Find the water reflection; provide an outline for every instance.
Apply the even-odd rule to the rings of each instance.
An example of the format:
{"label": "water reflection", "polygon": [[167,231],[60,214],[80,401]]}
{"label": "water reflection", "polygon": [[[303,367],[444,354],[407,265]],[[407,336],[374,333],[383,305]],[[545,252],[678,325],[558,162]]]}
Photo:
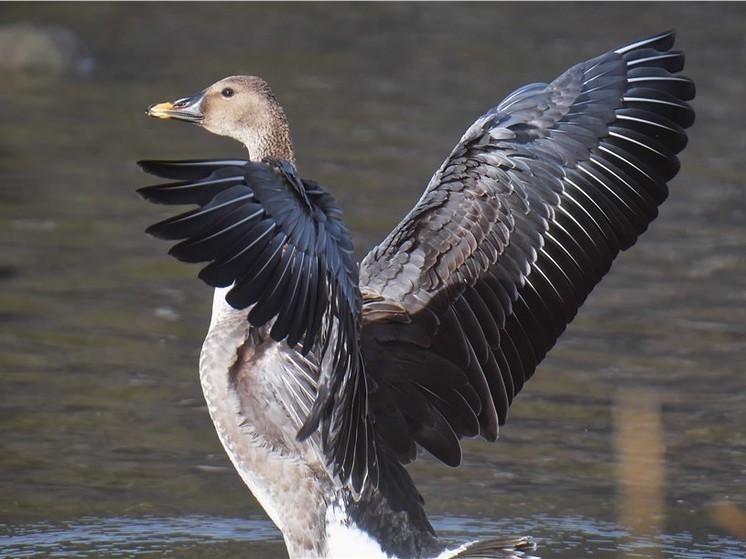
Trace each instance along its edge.
{"label": "water reflection", "polygon": [[615,399],[613,411],[617,454],[617,470],[620,525],[628,529],[631,539],[648,541],[647,558],[654,559],[660,556],[658,538],[663,531],[665,482],[664,448],[662,443],[660,403],[656,392],[639,389],[627,389],[619,393]]}
{"label": "water reflection", "polygon": [[[430,175],[473,119],[518,85],[554,76],[575,60],[674,25],[688,54],[687,71],[698,82],[697,120],[670,198],[640,244],[623,256],[517,400],[497,445],[468,442],[464,467],[453,471],[425,458],[411,468],[439,529],[455,540],[491,534],[532,534],[543,558],[640,557],[653,544],[661,557],[746,557],[746,543],[707,507],[724,498],[743,509],[746,502],[746,393],[743,374],[746,339],[746,161],[746,124],[742,113],[744,4],[276,4],[14,4],[0,7],[2,20],[61,24],[79,35],[97,61],[91,76],[47,77],[3,76],[0,82],[0,325],[0,521],[0,556],[83,556],[274,557],[285,552],[278,535],[231,469],[214,435],[196,380],[197,353],[208,321],[210,293],[194,279],[194,271],[167,260],[162,247],[141,232],[166,214],[139,201],[133,190],[149,181],[134,168],[136,159],[241,156],[239,147],[188,126],[165,126],[142,115],[149,102],[198,87],[224,75],[248,71],[266,76],[288,110],[302,172],[328,186],[337,195],[362,255],[391,228],[419,196]],[[641,389],[660,397],[665,490],[657,538],[627,534],[618,518],[613,402],[619,389]]]}

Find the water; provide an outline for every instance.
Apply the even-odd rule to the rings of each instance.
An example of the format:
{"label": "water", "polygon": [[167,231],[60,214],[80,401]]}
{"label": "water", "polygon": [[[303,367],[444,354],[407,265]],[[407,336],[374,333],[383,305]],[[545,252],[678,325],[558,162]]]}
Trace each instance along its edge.
{"label": "water", "polygon": [[[46,522],[30,523],[15,529],[13,534],[5,538],[3,552],[15,558],[37,559],[41,557],[58,558],[96,558],[104,556],[113,558],[192,557],[231,558],[244,555],[250,550],[250,557],[277,557],[284,549],[281,538],[270,522],[248,517],[234,518],[201,516],[157,517],[146,516],[141,518],[123,517],[96,518],[85,517],[56,524]],[[501,522],[477,522],[467,519],[434,517],[435,522],[446,536],[479,538],[487,531],[499,532],[508,528],[534,532],[547,532],[547,537],[562,538],[561,544],[567,552],[589,556],[584,549],[589,545],[596,547],[592,556],[609,556],[603,553],[617,551],[610,543],[623,536],[623,532],[614,524],[577,517],[552,517],[545,515],[536,515],[531,518]],[[734,538],[710,535],[700,542],[688,531],[663,536],[661,548],[670,556],[708,559],[714,556],[734,559],[742,556],[743,544]],[[626,557],[649,557],[641,551],[648,542],[631,540],[617,548]]]}
{"label": "water", "polygon": [[[156,121],[143,116],[146,105],[195,92],[225,74],[254,73],[267,77],[290,116],[300,170],[333,190],[345,211],[361,256],[383,236],[418,198],[430,175],[473,119],[521,84],[550,79],[569,65],[627,41],[675,26],[687,55],[687,73],[698,82],[697,119],[669,200],[641,242],[621,258],[518,398],[497,445],[467,441],[464,467],[454,471],[425,458],[411,468],[437,529],[456,541],[488,534],[533,534],[542,558],[745,558],[746,542],[725,526],[713,504],[725,501],[746,509],[746,272],[745,179],[746,118],[741,110],[744,79],[746,8],[739,4],[185,4],[59,4],[0,5],[0,23],[27,21],[65,26],[79,36],[93,56],[93,73],[61,76],[5,74],[0,80],[0,383],[0,557],[277,557],[285,553],[279,534],[240,482],[222,452],[205,409],[196,377],[197,353],[208,322],[210,292],[194,278],[197,270],[168,260],[164,245],[143,235],[144,228],[167,214],[139,199],[133,191],[151,180],[137,171],[135,159],[242,156],[240,147],[182,123]],[[618,474],[616,407],[627,394],[645,394],[660,415],[664,483],[658,498],[637,505],[652,521],[650,533],[629,533]]]}

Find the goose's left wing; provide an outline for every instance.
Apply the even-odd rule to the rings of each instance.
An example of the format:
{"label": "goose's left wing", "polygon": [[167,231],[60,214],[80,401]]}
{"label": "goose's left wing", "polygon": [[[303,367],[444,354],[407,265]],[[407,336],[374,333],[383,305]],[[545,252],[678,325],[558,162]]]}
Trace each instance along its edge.
{"label": "goose's left wing", "polygon": [[418,444],[449,465],[457,465],[461,458],[460,437],[480,435],[494,441],[511,402],[619,252],[631,246],[657,214],[657,206],[667,197],[666,183],[679,171],[676,155],[688,142],[683,129],[693,123],[694,113],[686,102],[695,95],[692,81],[678,74],[684,63],[683,52],[671,50],[675,35],[671,31],[621,48],[575,66],[550,83],[522,87],[474,123],[433,178],[415,208],[361,264],[361,284],[364,296],[362,342],[377,433],[404,463],[415,458]]}

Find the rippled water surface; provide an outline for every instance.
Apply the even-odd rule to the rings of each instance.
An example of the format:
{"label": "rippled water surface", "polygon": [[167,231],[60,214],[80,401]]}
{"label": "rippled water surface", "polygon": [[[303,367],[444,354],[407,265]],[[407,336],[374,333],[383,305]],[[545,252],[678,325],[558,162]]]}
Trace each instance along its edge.
{"label": "rippled water surface", "polygon": [[[149,4],[2,4],[0,25],[21,21],[59,25],[73,32],[83,44],[82,73],[55,75],[4,71],[0,85],[0,557],[276,557],[285,554],[280,535],[235,475],[213,432],[196,378],[197,355],[207,326],[211,295],[190,267],[170,261],[163,244],[145,236],[142,230],[167,213],[140,200],[133,190],[150,182],[135,166],[136,159],[241,156],[241,147],[182,123],[157,121],[143,116],[146,105],[190,94],[226,74],[253,73],[267,77],[290,116],[300,170],[335,192],[355,237],[360,257],[389,231],[419,196],[430,175],[473,119],[521,84],[549,80],[575,62],[659,30],[675,27],[688,57],[686,73],[698,82],[697,119],[669,199],[640,243],[623,255],[515,402],[497,445],[468,441],[463,467],[454,471],[425,458],[411,468],[438,530],[455,540],[492,534],[533,534],[541,558],[745,558],[746,541],[737,517],[746,507],[746,118],[743,108],[746,8],[743,4]],[[649,470],[644,460],[628,480],[624,460],[652,447],[664,469]],[[633,488],[658,476],[663,481],[635,502]]]}

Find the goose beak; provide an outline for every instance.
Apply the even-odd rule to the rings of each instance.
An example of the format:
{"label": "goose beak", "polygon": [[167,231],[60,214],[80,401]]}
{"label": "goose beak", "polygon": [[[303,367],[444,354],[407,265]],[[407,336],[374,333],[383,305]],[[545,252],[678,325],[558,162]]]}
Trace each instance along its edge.
{"label": "goose beak", "polygon": [[203,92],[192,96],[179,99],[173,102],[165,102],[154,104],[147,108],[146,115],[156,118],[181,120],[186,122],[199,123],[202,121],[204,116],[201,109],[201,103],[204,97]]}

